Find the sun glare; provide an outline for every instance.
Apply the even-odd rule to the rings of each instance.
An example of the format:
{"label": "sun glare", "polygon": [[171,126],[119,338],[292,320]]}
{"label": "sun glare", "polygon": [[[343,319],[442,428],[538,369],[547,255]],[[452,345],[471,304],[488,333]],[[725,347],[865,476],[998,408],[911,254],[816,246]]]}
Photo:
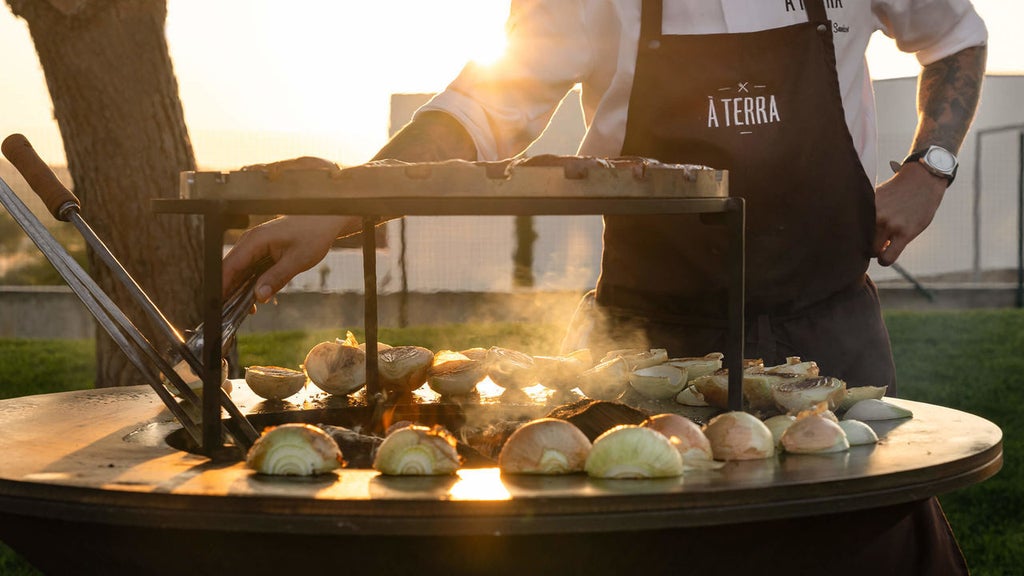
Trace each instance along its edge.
{"label": "sun glare", "polygon": [[470,60],[485,65],[499,58],[505,47],[505,24],[509,11],[509,0],[389,0],[385,3],[296,0],[287,4],[265,0],[223,0],[209,5],[200,19],[186,0],[174,0],[169,8],[168,39],[173,53],[183,99],[199,161],[208,166],[231,166],[299,155],[323,156],[350,165],[368,160],[386,141],[392,93],[431,93],[443,90]]}
{"label": "sun glare", "polygon": [[477,38],[471,49],[469,55],[470,59],[478,64],[486,66],[494,63],[503,55],[506,47],[506,37],[502,34],[491,34]]}

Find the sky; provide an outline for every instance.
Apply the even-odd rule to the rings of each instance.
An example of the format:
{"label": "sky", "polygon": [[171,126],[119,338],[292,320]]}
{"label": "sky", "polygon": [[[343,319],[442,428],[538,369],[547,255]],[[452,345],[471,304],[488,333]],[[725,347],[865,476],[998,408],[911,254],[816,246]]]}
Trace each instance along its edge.
{"label": "sky", "polygon": [[[197,163],[204,169],[221,169],[303,155],[321,156],[349,166],[368,160],[386,142],[390,93],[439,92],[470,59],[486,61],[500,53],[509,0],[334,0],[216,0],[168,0],[167,38]],[[13,16],[5,3],[0,3],[0,59],[5,67],[0,79],[0,137],[16,132],[25,133],[50,164],[64,164],[64,155],[43,75],[24,21]],[[990,27],[989,73],[1024,73],[1024,40],[1017,30],[1024,21],[1024,4],[1018,0],[975,0],[974,5]],[[916,75],[918,65],[912,56],[899,53],[891,41],[877,34],[867,54],[874,78],[886,78]]]}

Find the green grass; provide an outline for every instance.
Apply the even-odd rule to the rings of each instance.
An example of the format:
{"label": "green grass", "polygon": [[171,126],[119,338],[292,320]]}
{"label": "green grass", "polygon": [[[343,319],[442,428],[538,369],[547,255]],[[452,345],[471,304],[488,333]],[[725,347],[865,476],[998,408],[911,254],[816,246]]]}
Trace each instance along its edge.
{"label": "green grass", "polygon": [[1003,432],[1004,466],[996,476],[980,484],[942,496],[940,500],[975,576],[1019,574],[1024,566],[1024,460],[1019,456],[1024,448],[1024,421],[1017,412],[1024,404],[1024,311],[968,311],[941,313],[889,313],[886,318],[892,339],[896,363],[900,396],[959,409],[981,416],[999,425]]}
{"label": "green grass", "polygon": [[[939,497],[975,576],[1019,574],[1024,562],[1024,475],[1019,455],[1024,447],[1024,421],[1016,413],[1024,403],[1024,310],[995,310],[915,313],[893,312],[886,315],[896,357],[900,397],[961,409],[986,418],[1001,426],[1004,436],[1005,466],[996,476],[980,484]],[[0,398],[92,387],[94,367],[92,342],[0,340]],[[416,344],[435,350],[501,345],[534,353],[548,353],[556,349],[561,333],[557,327],[511,324],[479,326],[462,325],[381,330],[380,340],[393,345]],[[345,335],[332,332],[290,332],[242,336],[239,345],[240,363],[297,366],[314,343]],[[30,566],[0,543],[0,574],[22,576],[38,574]]]}
{"label": "green grass", "polygon": [[0,399],[55,392],[91,388],[95,381],[95,348],[93,340],[48,340],[0,339]]}

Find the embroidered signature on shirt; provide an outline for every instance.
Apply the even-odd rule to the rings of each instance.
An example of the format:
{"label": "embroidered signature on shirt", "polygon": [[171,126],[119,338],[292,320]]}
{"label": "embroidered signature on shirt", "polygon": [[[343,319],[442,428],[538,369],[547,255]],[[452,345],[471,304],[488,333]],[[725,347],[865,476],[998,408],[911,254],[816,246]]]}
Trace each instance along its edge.
{"label": "embroidered signature on shirt", "polygon": [[[786,12],[794,12],[798,10],[805,11],[804,0],[784,0],[784,7]],[[826,9],[835,10],[846,9],[843,5],[843,0],[826,0],[824,2]],[[833,33],[849,33],[850,29],[849,25],[841,25],[833,21],[832,23]]]}
{"label": "embroidered signature on shirt", "polygon": [[[794,0],[785,0],[785,6],[786,12],[795,11],[797,10],[797,4],[799,4],[799,9],[804,11],[804,4],[803,0],[799,0],[799,2],[795,2]],[[844,8],[843,4],[843,0],[825,0],[824,5],[828,9]]]}

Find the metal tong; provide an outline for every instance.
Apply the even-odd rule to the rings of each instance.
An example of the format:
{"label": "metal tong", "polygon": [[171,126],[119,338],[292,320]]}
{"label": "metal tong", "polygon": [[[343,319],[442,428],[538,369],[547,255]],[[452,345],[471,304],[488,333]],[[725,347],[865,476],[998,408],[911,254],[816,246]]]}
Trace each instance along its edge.
{"label": "metal tong", "polygon": [[[4,181],[0,178],[0,201],[80,299],[99,324],[111,337],[197,444],[209,453],[217,447],[203,446],[202,425],[190,414],[202,414],[202,401],[173,368],[183,359],[198,376],[206,373],[200,359],[203,346],[202,325],[188,333],[192,335],[186,340],[144,292],[82,217],[78,198],[62,184],[38,155],[24,136],[16,133],[5,139],[0,147],[4,155],[18,170],[56,219],[74,224],[94,252],[141,307],[172,348],[167,358],[159,354],[154,346],[49,232]],[[263,261],[253,270],[248,278],[225,303],[223,321],[222,358],[231,346],[238,328],[255,302],[254,294],[255,280],[269,264]],[[241,449],[247,450],[259,435],[224,391],[218,388],[220,404],[231,417],[220,425]],[[161,375],[174,387],[190,410],[178,402],[161,381]]]}

